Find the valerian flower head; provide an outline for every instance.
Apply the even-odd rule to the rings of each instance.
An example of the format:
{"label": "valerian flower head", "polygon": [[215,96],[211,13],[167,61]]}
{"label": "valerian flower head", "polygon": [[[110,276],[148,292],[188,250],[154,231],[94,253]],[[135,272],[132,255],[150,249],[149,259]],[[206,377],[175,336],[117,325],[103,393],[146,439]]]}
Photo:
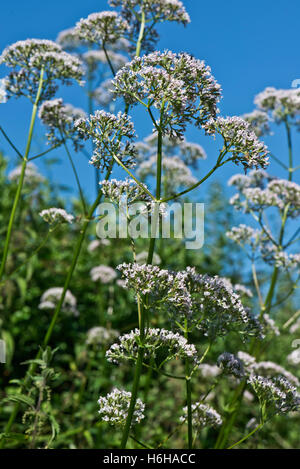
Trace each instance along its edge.
{"label": "valerian flower head", "polygon": [[236,227],[232,227],[231,230],[226,232],[226,236],[230,239],[238,244],[242,247],[245,247],[246,245],[250,246],[251,250],[254,251],[259,247],[262,235],[260,230],[258,230],[244,224],[240,224],[240,225]]}
{"label": "valerian flower head", "polygon": [[279,413],[285,413],[299,410],[300,402],[300,397],[295,386],[290,383],[285,377],[277,377],[270,379],[257,375],[251,375],[248,382],[254,390],[262,406],[266,408],[267,414],[272,415]]}
{"label": "valerian flower head", "polygon": [[294,351],[290,353],[287,357],[287,360],[290,365],[292,365],[296,366],[300,364],[300,351],[298,350],[294,350]]}
{"label": "valerian flower head", "polygon": [[69,28],[60,32],[57,37],[56,42],[64,49],[72,52],[78,48],[83,45],[87,45],[86,41],[83,41],[79,36],[75,30],[75,28]]}
{"label": "valerian flower head", "polygon": [[241,163],[244,167],[246,169],[255,167],[256,169],[260,167],[264,168],[269,164],[268,157],[268,150],[264,143],[258,140],[256,135],[251,128],[250,124],[238,116],[224,118],[219,116],[217,119],[211,119],[203,126],[207,134],[214,135],[217,133],[221,135],[224,141],[225,150],[232,154],[232,160],[237,164]]}
{"label": "valerian flower head", "polygon": [[145,23],[144,32],[142,40],[142,49],[148,52],[152,51],[159,37],[159,36],[154,26],[158,23],[165,21],[169,21],[181,23],[185,26],[190,22],[190,18],[184,7],[183,3],[178,0],[109,0],[109,4],[113,7],[121,7],[121,16],[128,21],[129,27],[127,34],[132,42],[132,53],[135,49],[134,45],[135,45],[139,35],[140,23],[143,14],[145,17]]}
{"label": "valerian flower head", "polygon": [[124,35],[124,33],[128,28],[128,24],[117,12],[111,11],[104,11],[90,14],[87,18],[82,19],[76,24],[75,31],[79,38],[89,43],[104,44],[109,44],[114,43]]}
{"label": "valerian flower head", "polygon": [[[190,165],[196,168],[198,160],[203,160],[207,158],[206,152],[201,145],[195,143],[189,142],[184,138],[182,139],[170,138],[164,135],[162,143],[162,149],[163,155],[169,157],[176,156],[180,158],[186,165]],[[141,162],[157,153],[157,142],[158,136],[157,131],[154,131],[141,142],[136,143],[141,154],[139,158]]]}
{"label": "valerian flower head", "polygon": [[[192,421],[193,427],[199,430],[206,427],[219,427],[222,423],[222,419],[219,413],[214,409],[206,404],[204,404],[197,402],[192,405]],[[180,419],[181,422],[187,422],[187,407],[183,408],[184,414]]]}
{"label": "valerian flower head", "polygon": [[[198,356],[196,348],[193,344],[189,344],[185,338],[181,335],[165,329],[158,329],[148,328],[145,337],[143,340],[143,345],[145,348],[144,358],[148,360],[153,357],[157,362],[162,356],[164,357],[162,361],[164,364],[174,359],[180,358],[184,360],[189,359],[196,365],[198,362]],[[116,364],[123,360],[136,360],[138,355],[138,350],[140,343],[140,329],[134,329],[130,333],[120,336],[119,342],[112,345],[106,353],[106,356],[109,361]]]}
{"label": "valerian flower head", "polygon": [[[42,296],[40,300],[39,309],[43,310],[46,309],[54,310],[61,298],[63,291],[63,287],[54,287],[45,291]],[[62,307],[62,311],[68,315],[72,315],[76,317],[80,315],[77,309],[77,301],[75,297],[70,290],[67,290],[63,303]]]}
{"label": "valerian flower head", "polygon": [[[45,181],[45,178],[39,173],[38,169],[34,163],[30,162],[26,165],[24,180],[23,184],[27,187],[32,190]],[[18,182],[21,175],[22,170],[22,166],[20,165],[19,165],[8,174],[8,179],[13,182]]]}
{"label": "valerian flower head", "polygon": [[[135,258],[136,263],[141,264],[145,264],[147,261],[148,256],[148,252],[147,251],[143,251],[136,255],[136,260]],[[152,263],[153,265],[157,265],[161,264],[161,260],[160,256],[156,253],[154,251],[153,256]]]}
{"label": "valerian flower head", "polygon": [[254,102],[257,106],[260,109],[267,112],[271,112],[273,117],[278,124],[285,121],[289,118],[292,119],[300,115],[300,89],[276,89],[272,87],[268,87],[262,92],[258,94],[255,98]]}
{"label": "valerian flower head", "polygon": [[[107,58],[105,53],[101,50],[89,50],[83,54],[83,59],[85,63],[89,65],[90,68],[93,68],[100,63],[107,64]],[[117,53],[111,50],[107,52],[109,59],[115,70],[118,70],[124,66],[129,60],[123,54]]]}
{"label": "valerian flower head", "polygon": [[274,179],[269,183],[267,187],[269,191],[278,196],[281,201],[283,206],[289,205],[288,215],[292,217],[297,218],[300,214],[300,185],[294,182],[283,179]]}
{"label": "valerian flower head", "polygon": [[206,66],[204,62],[196,59],[187,53],[175,54],[169,51],[157,52],[141,57],[137,57],[120,70],[112,82],[116,96],[124,97],[128,103],[135,104],[144,100],[146,105],[151,104],[159,113],[160,117],[158,123],[163,133],[176,138],[182,138],[187,124],[193,122],[198,126],[202,125],[209,119],[215,117],[218,111],[217,104],[220,99],[221,93],[220,87],[211,74],[210,67]]}
{"label": "valerian flower head", "polygon": [[94,327],[90,329],[87,333],[87,337],[86,342],[87,345],[100,345],[104,347],[105,347],[111,344],[120,334],[119,332],[113,329],[108,329],[104,327],[100,326],[96,327]]}
{"label": "valerian flower head", "polygon": [[217,361],[217,365],[222,369],[224,374],[232,375],[237,378],[240,379],[244,377],[245,373],[242,361],[239,358],[232,354],[227,352],[223,352],[218,358]]}
{"label": "valerian flower head", "polygon": [[112,267],[104,265],[100,265],[93,268],[92,268],[90,273],[91,277],[94,282],[100,281],[102,284],[106,284],[110,283],[117,278],[117,274],[116,272]]}
{"label": "valerian flower head", "polygon": [[[128,392],[114,388],[112,392],[106,395],[106,397],[100,397],[98,401],[100,408],[99,412],[101,420],[109,423],[112,425],[117,425],[124,426],[126,422],[127,417],[131,399],[131,392]],[[135,405],[135,409],[133,415],[132,424],[140,423],[140,422],[144,417],[145,404],[138,398]]]}
{"label": "valerian flower head", "polygon": [[221,374],[221,370],[220,369],[217,365],[202,364],[200,365],[199,365],[198,369],[200,372],[202,377],[207,379],[211,378],[214,378]]}
{"label": "valerian flower head", "polygon": [[[164,195],[169,195],[169,193],[176,193],[180,187],[189,187],[196,183],[198,179],[194,177],[191,171],[187,165],[177,156],[165,156],[162,160],[163,179],[165,187],[167,193]],[[142,179],[146,179],[147,177],[156,175],[157,157],[158,156],[154,155],[147,160],[141,163],[139,166],[137,173]]]}
{"label": "valerian flower head", "polygon": [[90,115],[89,119],[80,119],[75,122],[75,126],[81,136],[85,140],[91,138],[95,147],[90,163],[99,169],[110,169],[113,162],[113,155],[123,162],[128,167],[133,166],[135,162],[136,151],[135,146],[131,143],[135,135],[134,127],[130,117],[120,112],[116,115],[102,111],[96,111],[94,115]]}
{"label": "valerian flower head", "polygon": [[[145,192],[135,181],[131,179],[121,180],[112,179],[110,180],[104,180],[100,182],[102,192],[104,196],[109,199],[113,202],[119,204],[122,202],[126,203],[128,205],[141,201],[145,201],[149,202],[150,197]],[[146,184],[142,186],[146,189]]]}
{"label": "valerian flower head", "polygon": [[0,57],[0,62],[5,64],[13,69],[6,79],[7,81],[6,89],[9,97],[16,96],[16,97],[25,96],[33,101],[37,94],[41,73],[44,69],[44,77],[40,99],[40,101],[52,98],[57,90],[59,81],[63,84],[67,85],[71,84],[72,80],[76,80],[81,85],[84,72],[81,61],[77,58],[63,51],[59,45],[49,40],[28,39],[24,41],[19,41],[5,49]]}
{"label": "valerian flower head", "polygon": [[53,208],[55,207],[43,210],[38,214],[43,218],[44,222],[45,221],[51,225],[55,224],[68,223],[72,223],[74,220],[74,216],[70,214],[68,214],[64,209],[58,208]]}
{"label": "valerian flower head", "polygon": [[143,295],[150,294],[159,298],[163,297],[164,293],[168,294],[170,286],[174,279],[173,275],[167,270],[163,270],[156,266],[144,264],[141,265],[137,263],[130,264],[122,263],[117,268],[121,273],[125,281],[125,286],[131,288],[138,294]]}
{"label": "valerian flower head", "polygon": [[77,130],[74,126],[75,121],[81,118],[85,118],[86,116],[85,112],[81,109],[73,107],[71,104],[64,104],[62,98],[49,100],[43,102],[39,110],[39,116],[44,125],[48,127],[49,131],[46,135],[50,144],[54,146],[63,143],[65,139],[70,139],[74,146],[75,151],[80,149],[82,140],[79,136]]}
{"label": "valerian flower head", "polygon": [[104,239],[99,239],[91,241],[88,246],[88,251],[91,253],[102,247],[108,246],[112,243],[109,242],[111,241],[107,239],[102,238]]}
{"label": "valerian flower head", "polygon": [[251,129],[256,133],[257,137],[261,137],[261,136],[270,134],[271,133],[270,126],[270,119],[267,113],[263,111],[259,110],[255,110],[250,113],[247,113],[241,116],[245,121],[249,122]]}
{"label": "valerian flower head", "polygon": [[7,93],[6,89],[7,85],[7,80],[5,79],[0,79],[0,103],[6,103],[7,101]]}
{"label": "valerian flower head", "polygon": [[111,89],[112,88],[111,83],[111,79],[106,79],[108,80],[103,81],[100,86],[96,88],[93,92],[93,96],[95,100],[101,107],[108,108],[114,101],[114,95]]}
{"label": "valerian flower head", "polygon": [[180,285],[180,296],[174,295],[167,299],[170,311],[179,322],[185,318],[188,319],[189,323],[198,329],[206,336],[212,339],[218,336],[223,336],[232,331],[236,331],[245,339],[252,335],[261,338],[261,328],[258,321],[242,303],[239,295],[235,293],[230,281],[217,276],[213,277],[197,274],[194,268],[189,267],[185,270],[176,274],[174,284]]}

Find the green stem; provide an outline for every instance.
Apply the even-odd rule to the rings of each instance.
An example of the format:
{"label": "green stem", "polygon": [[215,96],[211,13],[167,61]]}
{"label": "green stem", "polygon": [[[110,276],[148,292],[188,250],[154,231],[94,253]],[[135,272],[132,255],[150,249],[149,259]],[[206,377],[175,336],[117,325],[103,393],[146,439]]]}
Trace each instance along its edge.
{"label": "green stem", "polygon": [[[143,365],[144,351],[143,342],[145,335],[145,314],[143,304],[138,295],[138,314],[139,320],[140,338],[143,345],[139,347],[138,356],[135,368],[133,384],[132,387],[130,404],[121,443],[121,448],[125,449],[127,444],[136,403],[138,394],[141,374]],[[156,183],[157,181],[156,190],[156,199],[160,198],[161,189],[162,147],[162,133],[160,130],[158,134],[157,157],[157,168]],[[149,247],[147,263],[152,265],[155,243],[155,238],[151,236]]]}
{"label": "green stem", "polygon": [[87,209],[86,205],[85,200],[80,182],[77,171],[75,166],[71,155],[67,146],[65,142],[64,141],[64,146],[69,160],[74,174],[79,192],[82,205],[84,215],[87,215]]}
{"label": "green stem", "polygon": [[33,106],[30,124],[27,142],[24,157],[22,163],[20,176],[16,193],[11,213],[6,236],[0,269],[0,280],[4,273],[9,250],[12,232],[15,217],[17,208],[20,200],[25,174],[28,158],[29,153],[31,146],[34,127],[39,102],[42,90],[43,83],[44,69],[42,69],[40,74],[39,85],[35,101]]}
{"label": "green stem", "polygon": [[142,42],[144,34],[145,28],[145,14],[144,10],[142,10],[141,15],[141,21],[139,35],[136,47],[136,56],[139,57],[140,55]]}
{"label": "green stem", "polygon": [[21,159],[23,159],[23,155],[21,153],[16,147],[10,139],[2,127],[0,125],[0,130],[3,135],[7,141],[13,149]]}
{"label": "green stem", "polygon": [[293,151],[292,146],[291,129],[288,120],[286,119],[285,123],[286,127],[288,144],[289,160],[289,169],[288,167],[289,175],[288,180],[291,181],[292,181],[293,171]]}
{"label": "green stem", "polygon": [[[188,448],[191,449],[193,448],[193,438],[192,417],[192,404],[191,389],[191,385],[190,366],[188,358],[185,361],[185,370],[186,378],[185,376],[186,388],[186,392],[187,412],[188,434]],[[187,327],[187,319],[186,322],[186,328],[185,337],[188,341],[189,337]]]}
{"label": "green stem", "polygon": [[[102,196],[102,192],[99,192],[97,197],[94,203],[90,209],[87,217],[82,228],[81,233],[76,245],[71,265],[68,272],[64,285],[62,294],[58,303],[56,307],[50,324],[46,333],[42,344],[42,348],[45,348],[48,344],[52,335],[53,331],[55,325],[63,304],[67,290],[68,290],[81,250],[82,246],[87,230],[89,224],[98,205],[100,201]],[[20,407],[20,403],[16,403],[13,410],[5,429],[5,433],[9,433],[12,426],[18,413]],[[37,364],[32,364],[29,368],[28,372],[26,375],[21,391],[27,388],[26,387],[29,382],[31,376],[34,372],[36,368]],[[42,353],[42,349],[40,349],[35,359],[40,359]],[[109,179],[111,173],[111,169],[107,172],[106,178]],[[0,448],[2,447],[0,442]]]}
{"label": "green stem", "polygon": [[253,430],[243,438],[236,443],[231,446],[228,448],[226,449],[232,449],[240,444],[246,440],[263,427],[264,423],[262,423],[259,425]]}

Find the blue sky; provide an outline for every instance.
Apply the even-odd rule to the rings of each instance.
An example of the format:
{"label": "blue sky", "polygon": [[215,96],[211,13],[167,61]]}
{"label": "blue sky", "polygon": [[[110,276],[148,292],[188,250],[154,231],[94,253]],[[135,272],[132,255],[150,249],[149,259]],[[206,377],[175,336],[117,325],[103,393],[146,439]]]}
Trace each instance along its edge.
{"label": "blue sky", "polygon": [[[300,4],[299,0],[253,0],[247,3],[236,0],[205,2],[201,0],[185,0],[184,2],[193,22],[186,28],[173,24],[165,24],[161,27],[159,49],[169,49],[175,52],[186,51],[205,61],[211,66],[213,74],[223,89],[223,99],[220,106],[222,115],[238,115],[253,110],[253,97],[267,86],[273,86],[279,88],[290,88],[293,80],[300,77],[299,30]],[[52,0],[48,3],[37,0],[2,1],[0,24],[0,50],[18,40],[32,37],[54,39],[61,30],[72,26],[81,18],[93,12],[107,9],[107,0],[67,0]],[[24,149],[31,106],[23,99],[19,99],[0,106],[0,123],[20,149]],[[187,136],[190,140],[201,143],[207,151],[208,159],[199,170],[199,176],[212,166],[217,154],[218,144],[194,129],[188,129]],[[93,168],[90,168],[84,156],[76,155],[75,159],[86,193],[91,197],[93,193],[94,181]],[[63,150],[59,150],[54,154],[62,159],[62,163],[54,168],[53,175],[58,182],[74,187],[73,177]],[[287,161],[286,137],[283,132],[276,128],[276,136],[266,138],[266,142],[277,156]],[[68,102],[81,106],[85,106],[85,98],[77,86],[62,93]],[[213,177],[223,181],[240,170],[231,164]],[[145,121],[139,119],[138,135],[144,136],[151,130],[147,116]],[[0,136],[0,146],[10,158],[11,166],[17,160]],[[32,149],[38,149],[42,144],[41,135],[37,126],[37,135]],[[275,163],[271,163],[270,172],[280,175],[283,170]],[[40,160],[39,166],[46,175],[45,164]],[[0,67],[0,78],[6,74],[5,67]],[[295,152],[300,149],[294,134]]]}

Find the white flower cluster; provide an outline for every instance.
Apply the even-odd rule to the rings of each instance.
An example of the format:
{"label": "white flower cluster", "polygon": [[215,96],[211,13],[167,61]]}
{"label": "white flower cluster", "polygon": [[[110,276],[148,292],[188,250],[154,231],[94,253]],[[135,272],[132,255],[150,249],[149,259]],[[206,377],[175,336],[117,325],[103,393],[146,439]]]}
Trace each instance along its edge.
{"label": "white flower cluster", "polygon": [[226,232],[226,236],[230,239],[238,244],[243,247],[246,245],[249,245],[253,251],[256,249],[261,239],[261,231],[253,228],[244,224],[240,224],[240,225],[236,227],[232,227],[230,231]]}
{"label": "white flower cluster", "polygon": [[72,142],[76,152],[81,146],[81,139],[78,134],[77,130],[74,126],[75,121],[82,118],[86,118],[86,113],[81,109],[73,107],[71,104],[64,104],[62,98],[49,100],[43,102],[39,110],[39,117],[44,125],[48,127],[49,131],[46,135],[49,141],[53,146],[61,144],[66,139],[70,139]]}
{"label": "white flower cluster", "polygon": [[274,255],[274,259],[276,267],[287,269],[285,270],[292,269],[298,269],[299,271],[300,265],[300,255],[299,253],[295,254],[289,254],[283,251],[277,251]]}
{"label": "white flower cluster", "polygon": [[201,364],[198,368],[203,378],[214,378],[220,375],[221,371],[219,367],[217,365]]}
{"label": "white flower cluster", "polygon": [[[91,49],[83,54],[82,59],[88,67],[91,72],[96,69],[99,63],[103,64],[107,64],[107,59],[106,55],[103,50],[95,50]],[[124,66],[128,61],[128,60],[123,54],[117,53],[111,50],[107,51],[110,61],[114,69],[114,70],[118,70]],[[112,80],[107,80],[108,84]]]}
{"label": "white flower cluster", "polygon": [[121,273],[125,281],[126,287],[132,288],[138,295],[145,295],[149,294],[156,295],[160,298],[169,293],[170,287],[174,279],[173,275],[169,271],[161,269],[157,266],[136,263],[130,264],[123,263],[116,267]]}
{"label": "white flower cluster", "polygon": [[6,79],[6,89],[9,97],[15,95],[16,97],[25,96],[33,100],[37,94],[41,71],[44,68],[45,79],[43,81],[40,101],[52,98],[57,89],[57,81],[67,85],[71,84],[72,80],[76,80],[80,85],[84,73],[81,61],[77,58],[63,51],[61,47],[52,41],[47,40],[30,39],[23,41],[19,41],[5,49],[0,57],[0,64],[4,63],[13,69]]}
{"label": "white flower cluster", "polygon": [[43,219],[45,221],[51,225],[55,224],[66,223],[72,223],[74,220],[74,216],[70,214],[67,213],[64,209],[52,207],[48,209],[42,210],[39,214]]}
{"label": "white flower cluster", "polygon": [[103,284],[107,284],[112,282],[116,279],[117,275],[116,271],[112,268],[112,267],[104,265],[100,265],[91,269],[90,273],[91,277],[94,282],[100,281]]}
{"label": "white flower cluster", "polygon": [[259,187],[262,189],[266,187],[266,183],[274,179],[274,177],[270,175],[265,171],[261,169],[257,169],[259,170],[254,170],[250,171],[248,175],[242,174],[237,174],[231,177],[228,182],[228,186],[234,186],[240,191],[247,188],[254,187]]}
{"label": "white flower cluster", "polygon": [[113,329],[108,329],[104,327],[100,326],[96,327],[94,327],[90,329],[87,333],[87,337],[86,341],[87,345],[100,345],[104,347],[105,347],[114,341],[120,334],[119,332]]}
{"label": "white flower cluster", "polygon": [[147,52],[152,51],[159,38],[155,25],[165,21],[169,21],[182,23],[184,26],[190,22],[190,18],[185,9],[182,2],[178,0],[109,0],[109,4],[114,7],[121,7],[121,16],[128,21],[129,27],[127,34],[132,43],[131,49],[134,53],[136,42],[139,36],[140,24],[143,13],[145,17],[145,23],[144,32],[142,40],[142,49]]}
{"label": "white flower cluster", "polygon": [[104,11],[90,14],[87,18],[81,20],[76,24],[74,33],[82,40],[88,43],[95,43],[98,45],[114,43],[123,36],[124,32],[128,29],[128,24],[117,12],[111,11]]}
{"label": "white flower cluster", "polygon": [[265,378],[261,376],[252,375],[247,382],[252,386],[260,401],[262,406],[266,406],[267,410],[270,414],[277,413],[285,413],[299,410],[300,402],[300,396],[297,392],[297,388],[290,383],[285,377],[276,377],[272,379]]}
{"label": "white flower cluster", "polygon": [[295,350],[289,354],[287,358],[287,360],[290,365],[292,365],[296,366],[300,364],[300,352],[299,350]]}
{"label": "white flower cluster", "polygon": [[288,118],[294,118],[300,115],[300,89],[276,89],[272,87],[267,87],[264,91],[260,93],[256,96],[254,101],[258,108],[264,111],[271,112],[273,117],[277,123],[283,122]]}
{"label": "white flower cluster", "polygon": [[[75,126],[81,136],[85,140],[91,138],[95,147],[90,163],[101,170],[106,169],[110,169],[114,160],[112,154],[119,158],[128,167],[135,165],[136,150],[134,146],[131,142],[135,135],[134,127],[130,117],[120,112],[116,115],[102,111],[96,111],[94,115],[90,115],[89,119],[80,119],[75,122]],[[127,140],[122,141],[123,137]]]}
{"label": "white flower cluster", "polygon": [[[135,262],[139,264],[146,264],[148,256],[148,252],[147,251],[143,251],[136,255],[136,257]],[[161,259],[159,255],[157,253],[153,253],[153,257],[152,262],[153,265],[158,265],[161,263]]]}
{"label": "white flower cluster", "polygon": [[270,121],[269,117],[267,113],[263,111],[255,109],[255,110],[250,113],[245,114],[241,116],[244,120],[250,123],[252,129],[258,137],[260,137],[267,134],[270,134],[270,124],[269,126]]}
{"label": "white flower cluster", "polygon": [[99,248],[104,246],[108,246],[112,243],[109,242],[111,241],[107,239],[98,239],[90,242],[88,246],[88,251],[92,253],[93,252]]}
{"label": "white flower cluster", "polygon": [[217,362],[218,367],[220,367],[223,372],[223,373],[231,375],[239,379],[243,378],[245,375],[244,367],[242,362],[239,358],[232,354],[227,352],[224,352],[218,357]]}
{"label": "white flower cluster", "polygon": [[[164,135],[162,145],[163,152],[163,157],[171,157],[176,156],[182,160],[188,167],[189,165],[196,167],[199,160],[203,160],[207,158],[206,152],[201,145],[186,140],[186,138],[180,139],[168,138],[170,137]],[[147,136],[143,141],[136,143],[139,154],[138,158],[140,162],[150,159],[154,155],[156,155],[157,149],[157,143],[158,135],[156,131]]]}
{"label": "white flower cluster", "polygon": [[[126,179],[125,181],[113,179],[110,180],[104,180],[100,182],[102,192],[105,197],[109,199],[113,202],[118,204],[122,201],[126,202],[128,206],[129,205],[136,202],[141,201],[149,201],[149,196],[145,192],[134,180],[130,179]],[[144,185],[145,189],[147,187]]]}
{"label": "white flower cluster", "polygon": [[[204,404],[197,402],[192,405],[192,421],[193,427],[199,430],[206,427],[219,427],[222,423],[222,419],[219,413],[214,409],[206,404]],[[187,421],[187,407],[183,408],[184,415],[179,420],[183,423]]]}
{"label": "white flower cluster", "polygon": [[[23,184],[31,189],[35,188],[37,186],[45,181],[45,179],[38,171],[38,169],[34,163],[29,162],[26,166],[24,180]],[[14,169],[8,174],[8,179],[13,182],[18,182],[21,174],[22,169],[21,165],[19,166],[18,166]]]}
{"label": "white flower cluster", "polygon": [[[145,358],[149,359],[150,357],[159,358],[162,352],[164,359],[160,366],[174,359],[190,359],[194,364],[198,364],[198,356],[196,348],[193,344],[189,344],[185,338],[181,335],[165,329],[151,328],[147,330],[142,346],[145,348]],[[119,337],[119,343],[113,344],[106,353],[107,361],[117,364],[122,360],[137,360],[138,349],[141,344],[139,328]]]}
{"label": "white flower cluster", "polygon": [[[59,287],[54,287],[45,291],[42,296],[40,300],[39,309],[43,310],[48,309],[54,310],[58,303],[61,297],[63,292],[63,288]],[[75,297],[70,290],[67,290],[63,303],[62,307],[62,311],[68,315],[72,315],[76,317],[80,315],[77,309],[77,301]]]}
{"label": "white flower cluster", "polygon": [[7,101],[7,93],[6,89],[7,83],[6,79],[0,79],[0,103],[6,103]]}
{"label": "white flower cluster", "polygon": [[251,128],[250,124],[240,117],[235,116],[226,118],[220,117],[216,119],[212,118],[206,122],[203,126],[207,134],[214,135],[217,133],[221,135],[224,140],[226,150],[232,154],[232,160],[237,164],[242,163],[245,169],[252,168],[266,167],[269,163],[268,158],[268,148],[258,138]]}
{"label": "white flower cluster", "polygon": [[[177,156],[169,157],[165,156],[162,160],[163,177],[166,185],[167,185],[172,189],[172,193],[174,193],[181,187],[189,187],[196,183],[198,179],[194,177],[191,171],[185,163]],[[148,159],[140,164],[137,172],[140,178],[144,179],[145,178],[156,175],[157,157],[155,154]]]}
{"label": "white flower cluster", "polygon": [[160,126],[164,133],[172,137],[182,138],[187,124],[193,122],[200,127],[209,119],[215,117],[218,111],[217,104],[221,95],[220,87],[211,74],[211,69],[202,62],[185,53],[177,54],[167,51],[162,53],[158,51],[142,57],[137,57],[120,70],[112,82],[116,96],[124,97],[128,103],[135,104],[145,99],[147,103],[151,103],[160,113]]}
{"label": "white flower cluster", "polygon": [[177,287],[178,291],[167,299],[170,305],[174,307],[174,315],[185,317],[197,328],[210,338],[226,335],[230,331],[236,331],[246,338],[250,335],[261,337],[261,327],[258,321],[242,303],[239,295],[235,293],[234,288],[229,280],[217,276],[213,277],[206,275],[200,275],[196,273],[194,268],[188,267],[185,271],[176,274],[173,288]]}
{"label": "white flower cluster", "polygon": [[244,352],[239,351],[237,357],[243,364],[245,373],[249,376],[254,375],[260,375],[267,378],[271,379],[282,376],[294,385],[298,387],[300,384],[298,378],[290,372],[281,366],[271,361],[265,361],[257,362],[254,357]]}
{"label": "white flower cluster", "polygon": [[[112,392],[106,395],[106,397],[100,397],[98,401],[100,408],[99,413],[102,420],[111,424],[112,425],[119,425],[124,426],[126,421],[130,404],[131,396],[131,392],[128,392],[114,388]],[[144,417],[145,404],[138,398],[136,402],[135,409],[133,415],[132,425],[140,422]]]}
{"label": "white flower cluster", "polygon": [[64,49],[71,52],[74,52],[74,50],[84,45],[86,45],[85,41],[81,40],[78,35],[75,31],[75,28],[69,28],[64,30],[59,33],[56,39],[56,42]]}

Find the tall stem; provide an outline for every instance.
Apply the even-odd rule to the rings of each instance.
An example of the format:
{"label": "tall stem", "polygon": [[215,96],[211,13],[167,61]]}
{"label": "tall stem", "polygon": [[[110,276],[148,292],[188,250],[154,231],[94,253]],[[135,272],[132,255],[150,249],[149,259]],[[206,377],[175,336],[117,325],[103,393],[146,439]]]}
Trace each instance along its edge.
{"label": "tall stem", "polygon": [[[188,357],[185,361],[185,372],[186,392],[187,412],[188,434],[188,448],[191,449],[193,448],[193,439],[192,418],[192,403],[191,390],[191,386],[190,367]],[[185,337],[188,342],[189,339],[188,328],[187,319],[185,322]]]}
{"label": "tall stem", "polygon": [[12,232],[16,212],[20,199],[24,181],[25,173],[28,161],[28,158],[31,146],[34,127],[39,102],[42,90],[43,83],[44,69],[42,68],[40,75],[38,91],[33,105],[29,130],[25,152],[23,159],[21,168],[21,172],[15,197],[10,217],[6,236],[0,269],[0,280],[4,273],[9,250]]}
{"label": "tall stem", "polygon": [[74,174],[78,189],[82,205],[84,215],[87,215],[87,209],[86,205],[85,200],[80,182],[78,174],[71,155],[67,146],[65,142],[64,141],[64,146],[69,160]]}
{"label": "tall stem", "polygon": [[143,10],[142,9],[141,17],[141,21],[139,35],[136,47],[136,56],[139,57],[140,55],[142,42],[144,34],[145,28],[145,14]]}
{"label": "tall stem", "polygon": [[[143,304],[138,294],[138,314],[139,320],[140,338],[142,342],[142,346],[139,347],[137,361],[135,366],[134,377],[131,394],[131,398],[127,417],[121,441],[121,448],[125,450],[128,440],[132,421],[136,403],[138,394],[143,361],[144,353],[143,341],[145,336],[145,314]],[[157,153],[157,163],[156,186],[156,199],[159,200],[161,195],[161,183],[162,161],[162,133],[160,128],[158,132]],[[148,264],[152,264],[155,245],[155,237],[151,237],[149,246],[147,262]],[[157,231],[155,226],[154,233]]]}
{"label": "tall stem", "polygon": [[291,130],[290,125],[287,119],[286,119],[285,123],[286,127],[288,144],[289,160],[289,167],[288,169],[289,173],[288,180],[291,181],[292,181],[293,171],[293,154],[292,145]]}

